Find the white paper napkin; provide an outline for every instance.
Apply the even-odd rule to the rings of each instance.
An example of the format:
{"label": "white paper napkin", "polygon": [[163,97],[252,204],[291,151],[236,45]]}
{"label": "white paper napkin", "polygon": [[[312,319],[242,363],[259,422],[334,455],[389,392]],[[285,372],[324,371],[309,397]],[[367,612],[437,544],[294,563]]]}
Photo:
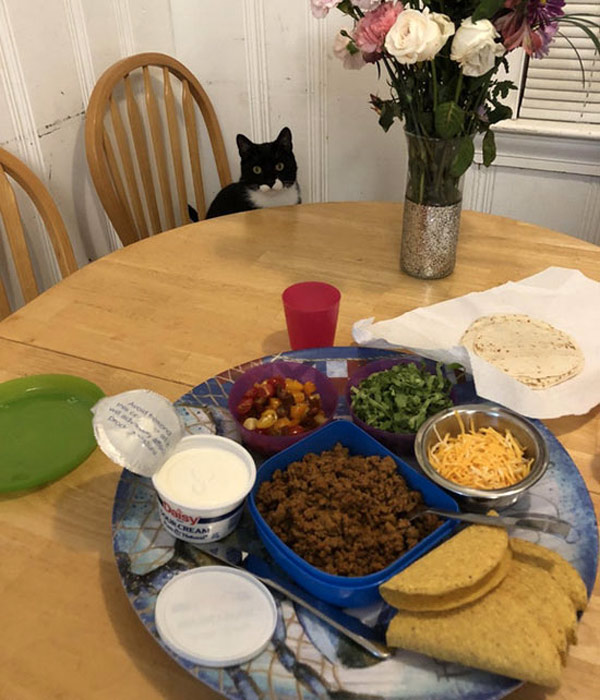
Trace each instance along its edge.
{"label": "white paper napkin", "polygon": [[[478,395],[501,404],[529,417],[538,418],[554,418],[571,414],[584,414],[600,402],[600,284],[588,278],[578,270],[558,267],[552,267],[518,282],[510,282],[483,292],[474,292],[461,297],[411,311],[392,319],[374,323],[373,318],[360,320],[353,325],[353,338],[360,345],[382,348],[404,348],[445,363],[460,362],[472,373]],[[476,318],[495,313],[518,313],[542,320],[568,333],[577,341],[585,357],[585,367],[578,376],[549,389],[533,390],[502,372],[459,344],[462,334]]]}

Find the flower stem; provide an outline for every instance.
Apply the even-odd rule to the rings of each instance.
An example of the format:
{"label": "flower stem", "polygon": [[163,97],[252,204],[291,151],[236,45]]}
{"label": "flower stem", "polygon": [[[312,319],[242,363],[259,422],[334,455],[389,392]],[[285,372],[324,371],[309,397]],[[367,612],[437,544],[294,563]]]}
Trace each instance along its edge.
{"label": "flower stem", "polygon": [[438,98],[437,79],[435,63],[435,57],[431,61],[432,78],[433,86],[433,103],[434,113],[437,108]]}
{"label": "flower stem", "polygon": [[466,130],[468,135],[472,135],[473,131],[472,131],[475,120],[475,116],[481,106],[485,101],[487,97],[488,90],[493,77],[493,72],[490,72],[480,91],[478,96],[472,108],[472,111],[468,126]]}
{"label": "flower stem", "polygon": [[[391,87],[395,90],[399,103],[401,100],[401,95],[406,94],[398,88],[398,83],[400,83],[400,78],[396,75],[391,66],[388,58],[384,54],[382,57],[383,62],[390,77]],[[414,110],[414,106],[412,103],[412,99],[410,96],[406,98],[404,109],[405,112],[410,111],[413,124],[414,133],[420,135],[421,128],[419,124],[417,116]]]}
{"label": "flower stem", "polygon": [[455,92],[454,101],[458,106],[458,99],[460,95],[460,90],[461,92],[463,81],[463,75],[462,71],[461,71],[458,78]]}

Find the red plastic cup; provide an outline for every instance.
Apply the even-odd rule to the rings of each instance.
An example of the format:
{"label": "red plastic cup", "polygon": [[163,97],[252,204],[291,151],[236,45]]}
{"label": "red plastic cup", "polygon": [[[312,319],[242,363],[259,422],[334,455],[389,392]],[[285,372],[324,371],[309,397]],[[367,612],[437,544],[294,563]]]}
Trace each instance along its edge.
{"label": "red plastic cup", "polygon": [[337,322],[341,294],[337,288],[327,283],[316,281],[308,281],[295,284],[284,290],[282,297],[291,349],[296,350],[317,347],[328,347],[333,345]]}

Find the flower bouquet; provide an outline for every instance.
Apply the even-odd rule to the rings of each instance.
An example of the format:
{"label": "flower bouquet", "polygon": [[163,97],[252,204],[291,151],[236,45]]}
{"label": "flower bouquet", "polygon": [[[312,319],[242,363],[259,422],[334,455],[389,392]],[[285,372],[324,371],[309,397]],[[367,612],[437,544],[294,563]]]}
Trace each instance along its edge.
{"label": "flower bouquet", "polygon": [[[600,53],[600,42],[594,31],[598,26],[589,15],[564,13],[565,0],[407,0],[403,2],[392,0],[311,0],[312,14],[319,19],[335,8],[353,20],[351,27],[338,33],[333,51],[349,69],[357,69],[369,64],[375,65],[379,75],[385,75],[389,89],[388,96],[371,95],[370,102],[386,132],[396,119],[403,122],[407,138],[409,159],[404,224],[403,255],[410,242],[406,240],[407,216],[421,218],[421,228],[435,219],[430,245],[448,245],[440,240],[450,224],[457,238],[461,198],[461,178],[471,164],[475,155],[474,137],[481,133],[483,164],[489,166],[497,155],[492,125],[512,117],[512,109],[502,102],[516,86],[499,74],[501,67],[508,68],[505,54],[521,46],[530,57],[543,57],[561,25],[580,27]],[[439,277],[450,273],[454,265],[454,257],[434,270],[420,274],[404,268],[416,276]],[[412,246],[412,253],[417,254],[425,247],[422,235]],[[411,205],[429,208],[426,212]]]}

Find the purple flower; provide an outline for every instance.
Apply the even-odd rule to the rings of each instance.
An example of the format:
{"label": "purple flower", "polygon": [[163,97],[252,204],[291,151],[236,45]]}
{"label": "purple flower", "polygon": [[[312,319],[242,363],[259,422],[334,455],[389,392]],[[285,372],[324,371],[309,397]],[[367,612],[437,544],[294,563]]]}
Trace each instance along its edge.
{"label": "purple flower", "polygon": [[504,7],[506,11],[494,20],[494,24],[502,36],[503,42],[508,51],[522,46],[529,56],[540,58],[548,53],[549,47],[557,31],[557,20],[564,15],[565,0],[506,0]]}

